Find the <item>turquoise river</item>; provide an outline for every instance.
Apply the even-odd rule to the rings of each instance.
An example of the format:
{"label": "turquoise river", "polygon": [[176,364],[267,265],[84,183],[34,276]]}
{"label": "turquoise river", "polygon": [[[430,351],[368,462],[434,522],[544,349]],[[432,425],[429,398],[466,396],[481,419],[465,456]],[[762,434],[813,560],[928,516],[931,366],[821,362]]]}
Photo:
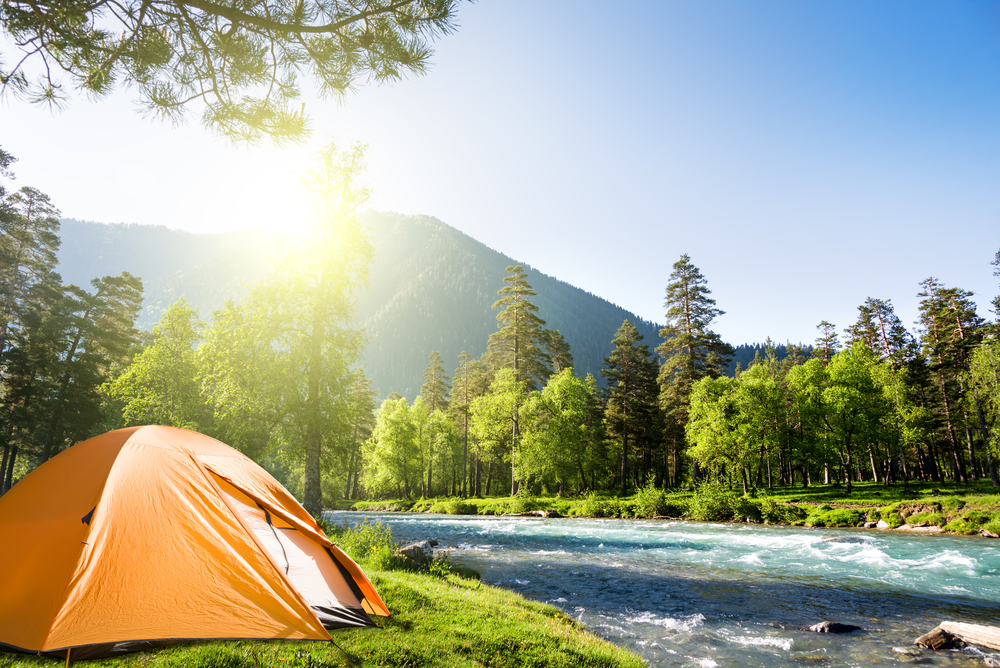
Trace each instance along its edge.
{"label": "turquoise river", "polygon": [[[328,519],[353,524],[367,517],[389,523],[398,542],[436,538],[454,562],[480,570],[484,582],[517,591],[527,597],[555,605],[587,625],[590,630],[641,655],[652,666],[899,666],[903,665],[964,666],[1000,665],[1000,657],[990,651],[934,652],[915,649],[912,641],[944,620],[1000,625],[1000,540],[871,530],[825,529],[667,521],[520,518],[387,513],[332,512]],[[846,635],[815,634],[799,628],[826,620],[854,624],[865,630]]]}

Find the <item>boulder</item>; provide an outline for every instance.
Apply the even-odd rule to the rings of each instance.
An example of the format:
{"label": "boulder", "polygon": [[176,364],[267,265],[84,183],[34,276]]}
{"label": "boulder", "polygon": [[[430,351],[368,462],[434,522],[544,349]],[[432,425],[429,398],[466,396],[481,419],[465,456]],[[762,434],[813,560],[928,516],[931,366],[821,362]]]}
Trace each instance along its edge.
{"label": "boulder", "polygon": [[433,552],[432,548],[439,543],[435,540],[424,540],[410,543],[401,547],[396,550],[395,555],[411,561],[419,567],[426,567],[433,558]]}
{"label": "boulder", "polygon": [[1000,538],[997,534],[984,529],[981,530],[981,534],[983,537],[992,538]]}
{"label": "boulder", "polygon": [[891,528],[889,524],[884,520],[879,520],[876,524],[875,528],[880,529],[887,529]]}
{"label": "boulder", "polygon": [[846,624],[835,622],[824,621],[811,626],[803,627],[803,630],[819,633],[835,633],[839,634],[846,633],[850,633],[856,631],[863,631],[863,628],[855,625]]}
{"label": "boulder", "polygon": [[558,518],[562,517],[560,513],[554,509],[548,509],[541,512],[543,517],[548,518]]}
{"label": "boulder", "polygon": [[865,522],[863,526],[868,529],[877,528],[878,522],[874,521],[868,521],[870,522]]}
{"label": "boulder", "polygon": [[962,649],[966,644],[958,637],[944,630],[940,627],[938,627],[916,639],[915,644],[919,646],[934,650],[951,649]]}

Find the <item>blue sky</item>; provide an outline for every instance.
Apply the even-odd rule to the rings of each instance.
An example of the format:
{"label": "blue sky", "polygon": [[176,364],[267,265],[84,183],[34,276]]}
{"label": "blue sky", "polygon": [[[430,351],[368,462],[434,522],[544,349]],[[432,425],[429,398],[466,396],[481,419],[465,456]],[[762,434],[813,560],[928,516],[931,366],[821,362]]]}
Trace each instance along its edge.
{"label": "blue sky", "polygon": [[436,217],[496,249],[653,320],[662,321],[664,291],[673,262],[684,252],[702,269],[724,314],[715,329],[732,343],[773,339],[811,342],[823,318],[846,328],[867,296],[892,300],[905,324],[916,319],[918,282],[929,276],[976,292],[982,316],[1000,288],[989,264],[1000,244],[1000,3],[992,0],[845,2],[637,1],[619,5],[578,0],[484,0],[459,7],[459,31],[438,41],[431,73],[386,87],[362,86],[341,105],[309,96],[306,109],[314,116],[315,144],[290,149],[233,147],[206,132],[194,118],[178,129],[139,117],[128,90],[97,103],[82,99],[56,114],[8,100],[0,109],[0,145],[20,158],[17,184],[35,186],[50,194],[66,216],[102,221],[160,224],[196,231],[217,231],[251,225],[294,227],[296,174],[326,137],[367,142],[374,208]]}

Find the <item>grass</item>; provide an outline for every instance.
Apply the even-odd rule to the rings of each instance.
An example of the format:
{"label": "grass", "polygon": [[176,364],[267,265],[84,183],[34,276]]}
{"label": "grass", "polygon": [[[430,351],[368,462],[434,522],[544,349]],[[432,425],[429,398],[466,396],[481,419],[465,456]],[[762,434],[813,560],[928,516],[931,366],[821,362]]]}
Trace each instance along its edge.
{"label": "grass", "polygon": [[[582,625],[552,606],[532,601],[512,592],[482,584],[478,579],[460,575],[439,559],[428,571],[419,572],[383,549],[391,544],[391,533],[385,525],[365,522],[361,528],[346,531],[332,526],[334,541],[359,561],[393,614],[377,621],[381,628],[334,631],[333,642],[257,641],[201,642],[168,647],[158,650],[87,662],[86,666],[113,666],[117,668],[183,666],[189,668],[248,668],[275,667],[319,668],[371,666],[394,668],[442,667],[555,668],[639,668],[644,665],[637,656],[587,632]],[[18,654],[0,653],[0,668],[59,665],[59,661]]]}
{"label": "grass", "polygon": [[987,481],[965,484],[912,482],[908,492],[899,484],[885,486],[879,483],[855,483],[849,496],[840,485],[796,486],[757,490],[756,494],[744,495],[739,490],[718,484],[704,484],[696,490],[663,491],[654,487],[646,487],[629,496],[593,493],[572,497],[518,495],[514,497],[467,498],[441,497],[433,499],[347,502],[341,508],[368,511],[436,512],[454,514],[503,515],[535,510],[552,509],[564,516],[635,519],[667,517],[709,521],[766,523],[826,527],[851,527],[884,520],[892,529],[907,524],[935,524],[950,532],[967,535],[978,535],[984,530],[1000,535],[1000,494]]}

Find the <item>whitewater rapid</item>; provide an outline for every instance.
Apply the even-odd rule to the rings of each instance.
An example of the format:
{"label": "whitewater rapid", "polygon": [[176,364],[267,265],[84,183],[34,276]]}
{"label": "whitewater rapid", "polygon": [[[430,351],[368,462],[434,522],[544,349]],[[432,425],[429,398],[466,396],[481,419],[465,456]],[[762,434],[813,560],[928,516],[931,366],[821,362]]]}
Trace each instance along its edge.
{"label": "whitewater rapid", "polygon": [[[330,520],[356,523],[367,517],[389,523],[398,541],[437,539],[455,562],[479,570],[485,581],[557,606],[587,625],[591,630],[642,655],[652,666],[815,666],[984,665],[983,651],[927,653],[912,648],[914,639],[944,620],[1000,625],[1000,541],[952,536],[931,536],[869,530],[823,529],[663,521],[509,518],[410,514],[330,512]],[[854,624],[866,630],[843,636],[804,632],[800,627],[826,620]]]}

